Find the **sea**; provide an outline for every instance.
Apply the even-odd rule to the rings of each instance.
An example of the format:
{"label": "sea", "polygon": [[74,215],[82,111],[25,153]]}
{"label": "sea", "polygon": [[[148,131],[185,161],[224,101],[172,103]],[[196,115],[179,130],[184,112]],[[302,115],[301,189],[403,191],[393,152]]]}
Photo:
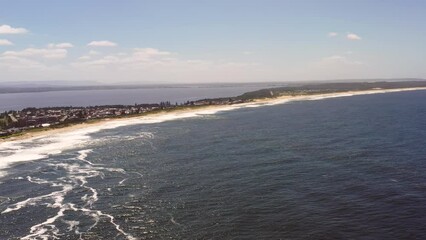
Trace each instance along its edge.
{"label": "sea", "polygon": [[102,125],[28,140],[0,143],[0,239],[426,239],[426,90],[363,95],[307,98],[271,104],[256,104],[241,106],[229,106],[219,110],[207,109],[196,112],[106,123]]}
{"label": "sea", "polygon": [[43,107],[54,107],[69,106],[80,107],[106,105],[128,105],[150,103],[157,103],[169,101],[174,104],[176,103],[180,104],[189,101],[193,101],[208,98],[231,97],[237,96],[247,92],[258,90],[262,88],[269,88],[283,86],[287,85],[284,83],[240,83],[238,84],[214,84],[192,85],[185,84],[179,85],[170,85],[148,86],[131,89],[105,89],[62,91],[34,92],[12,93],[0,93],[0,112],[15,110],[21,110],[25,108],[32,107],[40,108]]}

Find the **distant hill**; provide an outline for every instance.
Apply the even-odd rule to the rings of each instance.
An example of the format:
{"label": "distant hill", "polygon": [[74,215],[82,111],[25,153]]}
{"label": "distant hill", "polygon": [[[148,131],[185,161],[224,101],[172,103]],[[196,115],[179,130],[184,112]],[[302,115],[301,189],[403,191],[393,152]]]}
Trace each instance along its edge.
{"label": "distant hill", "polygon": [[245,100],[249,99],[266,98],[282,96],[289,95],[289,96],[296,95],[303,95],[316,94],[329,93],[349,91],[357,91],[379,89],[390,89],[405,88],[426,87],[426,81],[422,80],[423,81],[404,81],[394,82],[390,81],[370,82],[336,82],[332,83],[312,84],[308,84],[304,85],[262,89],[257,91],[249,92],[243,94],[237,97],[239,99]]}

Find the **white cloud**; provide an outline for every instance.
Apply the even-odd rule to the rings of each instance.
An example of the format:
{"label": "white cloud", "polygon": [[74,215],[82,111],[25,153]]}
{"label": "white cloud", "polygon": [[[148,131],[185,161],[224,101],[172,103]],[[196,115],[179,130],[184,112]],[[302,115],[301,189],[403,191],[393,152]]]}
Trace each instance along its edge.
{"label": "white cloud", "polygon": [[40,48],[29,48],[19,51],[7,51],[2,54],[2,56],[7,57],[21,57],[26,58],[37,57],[45,59],[59,59],[66,58],[67,56],[67,51],[66,49],[46,48],[48,49]]}
{"label": "white cloud", "polygon": [[105,40],[101,41],[93,41],[89,43],[88,42],[88,46],[101,47],[113,47],[117,46],[117,44],[113,42]]}
{"label": "white cloud", "polygon": [[330,37],[334,37],[338,36],[338,33],[334,32],[329,32],[328,35]]}
{"label": "white cloud", "polygon": [[81,61],[86,61],[91,59],[91,57],[87,55],[86,55],[79,57],[78,60]]}
{"label": "white cloud", "polygon": [[24,28],[14,28],[9,25],[0,25],[0,34],[23,34],[28,32],[28,30]]}
{"label": "white cloud", "polygon": [[92,50],[90,50],[89,53],[89,55],[99,55],[100,53],[100,52]]}
{"label": "white cloud", "polygon": [[60,78],[65,80],[84,79],[94,79],[112,82],[127,81],[135,81],[143,83],[174,82],[200,82],[253,81],[264,77],[263,67],[250,62],[233,62],[229,60],[224,61],[218,60],[212,61],[201,59],[187,59],[175,53],[154,48],[138,48],[122,52],[97,54],[88,52],[68,61],[60,59],[67,57],[67,48],[29,48],[18,51],[7,51],[0,54],[0,77],[17,80],[56,79]]}
{"label": "white cloud", "polygon": [[[106,56],[102,58],[98,59],[95,59],[91,61],[87,61],[83,63],[83,66],[92,66],[105,67],[108,65],[114,64],[119,64],[123,63],[122,59],[119,58],[115,56],[109,55],[111,56]],[[83,56],[78,60],[89,60],[92,59],[88,56]],[[87,58],[88,57],[90,58]]]}
{"label": "white cloud", "polygon": [[70,48],[74,47],[74,45],[70,43],[66,42],[62,43],[56,43],[58,44],[52,43],[48,44],[48,47],[51,48]]}
{"label": "white cloud", "polygon": [[137,48],[132,50],[131,54],[126,54],[122,52],[116,54],[110,55],[94,58],[98,53],[89,52],[89,55],[86,55],[79,58],[79,60],[83,60],[86,62],[82,63],[87,66],[99,66],[116,65],[113,67],[119,67],[123,68],[130,67],[134,67],[138,65],[159,64],[164,64],[168,62],[174,61],[177,59],[169,57],[173,54],[166,51],[161,51],[157,49],[153,48]]}
{"label": "white cloud", "polygon": [[345,61],[346,59],[346,57],[339,55],[331,55],[333,56],[326,57],[321,60],[325,61]]}
{"label": "white cloud", "polygon": [[346,37],[348,40],[361,40],[362,38],[356,34],[352,33],[348,33]]}
{"label": "white cloud", "polygon": [[361,61],[353,60],[352,59],[347,57],[348,56],[336,55],[331,55],[333,56],[326,57],[321,60],[321,64],[337,64],[354,65],[362,65],[363,63]]}
{"label": "white cloud", "polygon": [[10,41],[6,39],[0,39],[0,46],[9,46],[14,44]]}
{"label": "white cloud", "polygon": [[[12,56],[0,56],[0,67],[6,68],[9,69],[15,69],[21,71],[27,69],[25,70],[39,69],[44,68],[44,65],[37,61],[25,58],[18,57]],[[25,71],[21,72],[24,73]]]}
{"label": "white cloud", "polygon": [[133,49],[133,56],[140,59],[141,58],[150,58],[154,57],[171,55],[171,53],[166,51],[161,51],[157,49],[153,48],[135,48],[137,49]]}
{"label": "white cloud", "polygon": [[101,53],[93,50],[90,50],[88,53],[88,54],[81,56],[78,58],[76,59],[79,61],[84,61],[93,60],[91,59],[96,58],[97,55],[101,55],[99,54]]}
{"label": "white cloud", "polygon": [[254,52],[248,51],[243,51],[242,54],[245,55],[250,55],[254,54]]}
{"label": "white cloud", "polygon": [[221,81],[219,82],[252,80],[259,77],[259,70],[260,66],[253,63],[241,62],[219,61],[213,61],[194,59],[185,59],[181,57],[176,53],[161,50],[153,48],[137,48],[127,52],[119,52],[107,55],[86,55],[82,56],[75,61],[71,63],[72,71],[77,73],[85,78],[108,79],[108,80],[121,79],[125,76],[125,79],[129,81],[166,82],[175,82],[184,81],[188,82],[207,81]]}

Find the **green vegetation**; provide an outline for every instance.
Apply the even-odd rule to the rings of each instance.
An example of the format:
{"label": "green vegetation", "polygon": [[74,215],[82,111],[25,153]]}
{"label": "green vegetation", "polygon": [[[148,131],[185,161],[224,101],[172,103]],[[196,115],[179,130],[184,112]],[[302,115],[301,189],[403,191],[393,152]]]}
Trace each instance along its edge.
{"label": "green vegetation", "polygon": [[[57,123],[47,127],[35,127],[22,129],[22,131],[12,132],[8,135],[0,137],[2,139],[18,136],[27,133],[45,131],[51,129],[63,128],[69,126],[85,123],[89,124],[98,122],[107,119],[115,119],[146,116],[153,114],[165,113],[190,109],[197,109],[212,105],[230,105],[253,101],[257,99],[263,99],[274,98],[284,96],[297,96],[319,94],[335,93],[353,91],[360,91],[384,89],[413,88],[422,87],[426,87],[426,81],[406,81],[404,82],[366,82],[344,83],[330,83],[283,87],[257,90],[259,91],[248,92],[236,97],[225,98],[205,99],[190,102],[180,105],[171,105],[170,102],[163,102],[159,104],[151,104],[151,110],[137,113],[123,114],[118,115],[114,114],[98,118],[87,118],[86,110],[76,109],[76,115],[79,116],[71,121],[65,121]],[[0,115],[0,129],[7,129],[12,120],[6,112]],[[116,106],[97,106],[100,108],[122,108],[127,109],[133,106],[126,106],[118,105]],[[63,111],[74,108],[70,107],[57,107],[52,109]],[[157,106],[154,109],[152,106]],[[14,113],[12,111],[8,113]],[[34,108],[33,110],[38,110]]]}
{"label": "green vegetation", "polygon": [[21,136],[27,133],[35,133],[47,131],[53,129],[59,129],[80,124],[92,124],[109,119],[122,119],[126,118],[139,117],[151,115],[163,113],[168,113],[172,112],[193,109],[200,109],[206,106],[184,105],[180,105],[182,106],[177,106],[173,108],[158,109],[147,112],[137,114],[127,115],[123,115],[111,116],[107,118],[94,119],[84,120],[77,122],[66,122],[54,125],[47,127],[29,128],[22,131],[11,134],[4,136],[0,136],[0,139],[9,139],[9,138]]}
{"label": "green vegetation", "polygon": [[296,96],[303,95],[322,94],[343,92],[350,91],[361,91],[379,89],[388,89],[407,88],[422,87],[426,87],[426,81],[408,81],[404,82],[366,82],[344,83],[335,83],[313,84],[300,86],[284,87],[266,89],[245,93],[236,98],[245,100],[249,99],[253,99],[270,98],[284,96]]}

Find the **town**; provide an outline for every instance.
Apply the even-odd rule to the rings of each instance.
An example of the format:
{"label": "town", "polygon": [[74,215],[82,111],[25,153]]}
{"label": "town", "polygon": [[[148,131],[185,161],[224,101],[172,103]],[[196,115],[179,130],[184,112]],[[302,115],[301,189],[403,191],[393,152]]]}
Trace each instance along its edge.
{"label": "town", "polygon": [[0,114],[0,137],[6,137],[33,129],[63,127],[72,124],[81,123],[92,120],[110,118],[115,118],[129,116],[134,116],[152,112],[200,106],[215,105],[227,105],[241,103],[248,101],[232,98],[219,98],[217,99],[206,99],[194,101],[188,101],[184,103],[179,103],[171,104],[169,101],[151,104],[117,105],[92,106],[84,107],[64,107],[26,108],[18,111],[12,110]]}
{"label": "town", "polygon": [[426,81],[415,81],[389,82],[353,82],[331,83],[313,84],[263,89],[245,93],[236,97],[205,99],[194,101],[188,101],[184,103],[170,103],[169,101],[151,104],[117,105],[92,106],[84,107],[56,107],[34,108],[26,108],[19,111],[8,111],[0,114],[0,137],[8,137],[28,130],[48,128],[57,128],[66,126],[70,124],[80,123],[98,119],[126,117],[127,116],[134,116],[161,111],[211,105],[230,105],[254,101],[256,99],[274,98],[282,96],[291,96],[334,93],[340,92],[385,89],[412,88],[426,88]]}

